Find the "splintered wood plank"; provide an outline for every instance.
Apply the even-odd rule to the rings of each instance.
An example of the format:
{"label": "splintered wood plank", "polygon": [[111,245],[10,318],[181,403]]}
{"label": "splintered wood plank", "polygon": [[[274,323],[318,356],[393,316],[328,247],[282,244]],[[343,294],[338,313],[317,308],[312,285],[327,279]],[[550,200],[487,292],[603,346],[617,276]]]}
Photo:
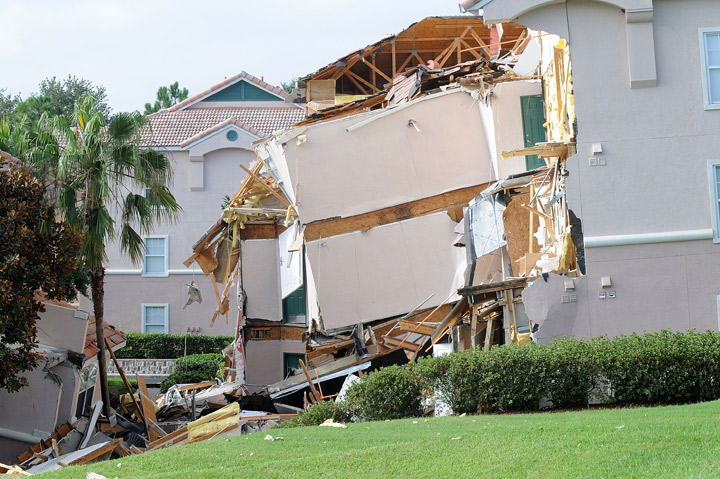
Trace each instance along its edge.
{"label": "splintered wood plank", "polygon": [[138,391],[140,395],[142,410],[142,414],[150,442],[156,441],[160,436],[153,426],[157,426],[157,419],[155,413],[155,406],[149,395],[146,383],[142,377],[138,374],[135,375],[138,383]]}
{"label": "splintered wood plank", "polygon": [[412,321],[403,320],[398,323],[398,330],[405,332],[412,332],[420,334],[427,336],[431,336],[435,330],[436,326],[426,324],[422,324],[416,323]]}
{"label": "splintered wood plank", "polygon": [[115,364],[116,368],[119,373],[133,404],[140,415],[140,419],[144,422],[144,416],[139,405],[136,400],[131,386],[124,372],[115,356],[111,346],[107,338],[104,338],[106,349],[109,353],[111,358]]}
{"label": "splintered wood plank", "polygon": [[99,448],[84,456],[72,462],[71,465],[82,465],[94,460],[112,451],[118,447],[118,445],[122,443],[122,439],[117,439]]}
{"label": "splintered wood plank", "polygon": [[404,349],[409,350],[416,353],[421,349],[422,345],[420,344],[414,343],[389,336],[384,336],[383,340],[388,346],[397,347],[401,347]]}
{"label": "splintered wood plank", "polygon": [[371,228],[433,213],[445,210],[453,216],[458,209],[461,215],[463,205],[467,207],[467,203],[488,187],[488,183],[479,185],[463,188],[423,199],[344,218],[338,218],[316,221],[306,225],[304,236],[306,242],[356,231],[365,231]]}

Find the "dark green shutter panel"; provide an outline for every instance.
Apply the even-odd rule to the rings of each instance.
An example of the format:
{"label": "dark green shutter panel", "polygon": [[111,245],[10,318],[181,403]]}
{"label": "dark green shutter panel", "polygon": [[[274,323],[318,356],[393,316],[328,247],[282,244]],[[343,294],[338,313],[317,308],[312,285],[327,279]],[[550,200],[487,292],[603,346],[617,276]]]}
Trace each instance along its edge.
{"label": "dark green shutter panel", "polygon": [[283,315],[285,322],[295,322],[290,320],[291,317],[305,317],[306,313],[306,300],[304,285],[286,297],[283,301]]}
{"label": "dark green shutter panel", "polygon": [[287,378],[289,373],[292,369],[301,370],[300,360],[306,361],[305,359],[305,355],[300,353],[283,353],[283,364],[284,378]]}
{"label": "dark green shutter panel", "polygon": [[[534,95],[532,96],[525,96],[521,97],[522,118],[524,138],[524,147],[530,147],[538,143],[546,141],[546,137],[544,125],[545,120],[543,100],[541,95]],[[526,156],[526,165],[528,171],[539,167],[545,166],[545,161],[537,157],[537,155]]]}

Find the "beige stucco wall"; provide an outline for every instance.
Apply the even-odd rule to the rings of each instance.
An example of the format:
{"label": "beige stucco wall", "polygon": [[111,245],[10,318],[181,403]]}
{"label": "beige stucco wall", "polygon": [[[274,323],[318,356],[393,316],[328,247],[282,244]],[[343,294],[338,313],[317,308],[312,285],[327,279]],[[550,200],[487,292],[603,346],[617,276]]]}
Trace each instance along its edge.
{"label": "beige stucco wall", "polygon": [[[184,211],[176,224],[161,224],[154,230],[153,235],[168,235],[168,277],[144,277],[139,273],[143,265],[133,265],[129,258],[121,253],[117,241],[109,246],[108,251],[105,297],[105,320],[128,331],[142,331],[142,304],[168,304],[168,333],[183,334],[189,328],[200,328],[199,334],[233,335],[237,311],[234,298],[236,287],[232,289],[228,325],[224,317],[217,319],[214,326],[210,329],[210,320],[216,307],[215,295],[210,281],[197,266],[188,269],[181,263],[192,254],[192,246],[221,215],[224,195],[233,195],[246,174],[237,164],[248,166],[257,158],[252,151],[236,148],[225,148],[219,143],[220,149],[204,152],[202,165],[204,172],[203,190],[190,191],[193,172],[188,151],[174,151],[167,153],[173,158],[174,178],[171,190]],[[281,320],[280,300],[276,283],[277,269],[277,246],[275,240],[270,240],[264,248],[256,241],[249,242],[244,257],[246,271],[244,275],[250,317],[275,320]],[[200,289],[203,297],[202,304],[194,303],[183,310],[187,298],[187,284],[193,280]],[[80,306],[92,312],[92,304],[84,297]],[[223,140],[214,138],[207,141],[214,144]]]}
{"label": "beige stucco wall", "polygon": [[84,349],[86,334],[88,326],[88,317],[87,313],[49,303],[44,303],[45,312],[40,314],[40,319],[36,322],[37,332],[37,342],[41,344],[72,351],[78,353],[82,353]]}
{"label": "beige stucco wall", "polygon": [[305,343],[301,341],[287,340],[264,340],[262,341],[248,341],[246,345],[246,383],[252,385],[263,385],[272,384],[283,379],[283,353],[305,353]]}
{"label": "beige stucco wall", "polygon": [[[568,205],[582,219],[585,238],[711,229],[707,160],[720,158],[720,111],[704,109],[698,28],[720,26],[720,3],[710,0],[655,0],[647,3],[653,7],[652,30],[657,71],[657,87],[632,89],[626,15],[619,7],[600,1],[570,0],[565,4],[542,7],[520,16],[517,21],[530,27],[566,36],[570,45],[578,126],[577,156],[568,160]],[[573,325],[565,332],[582,336],[670,328],[718,329],[717,297],[720,293],[718,267],[720,248],[710,240],[586,248],[587,277],[580,280],[579,302],[557,307],[577,310],[568,315]],[[484,11],[489,18],[504,18],[512,8],[519,13],[528,6],[526,0],[506,1],[494,0]],[[617,298],[598,300],[600,277],[610,275]],[[588,166],[594,143],[601,143],[607,166]],[[560,302],[559,294],[548,289],[548,300]]]}
{"label": "beige stucco wall", "polygon": [[[62,387],[46,378],[46,372],[42,370],[42,366],[24,375],[30,385],[15,393],[9,393],[4,390],[0,390],[0,427],[32,435],[35,430],[50,433],[58,426],[70,420],[74,414],[74,407],[76,376],[76,370],[67,363],[51,367],[50,371],[59,376],[62,382]],[[0,462],[7,463],[14,459],[16,455],[30,448],[29,444],[0,438]],[[57,421],[55,419],[56,411],[58,412]],[[58,399],[60,403],[58,409]]]}
{"label": "beige stucco wall", "polygon": [[462,285],[466,259],[464,249],[453,247],[455,224],[445,212],[434,214],[373,228],[365,232],[356,232],[327,238],[306,243],[307,258],[311,265],[325,329],[332,329],[407,313],[431,294],[435,294],[423,307],[429,307],[441,304],[451,292]]}
{"label": "beige stucco wall", "polygon": [[[488,145],[484,135],[481,115],[468,94],[458,90],[452,93],[429,98],[395,110],[363,114],[311,126],[306,130],[307,142],[287,141],[285,155],[291,180],[295,188],[300,218],[306,224],[319,219],[351,216],[486,182],[495,178]],[[346,129],[371,118],[375,120],[352,131]],[[420,131],[407,124],[414,119]]]}

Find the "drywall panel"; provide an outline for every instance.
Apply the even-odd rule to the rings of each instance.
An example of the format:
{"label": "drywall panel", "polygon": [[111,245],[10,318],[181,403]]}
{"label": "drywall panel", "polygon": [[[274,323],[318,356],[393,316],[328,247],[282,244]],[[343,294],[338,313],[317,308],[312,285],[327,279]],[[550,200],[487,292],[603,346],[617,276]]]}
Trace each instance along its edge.
{"label": "drywall panel", "polygon": [[456,224],[444,212],[378,227],[365,232],[356,232],[308,242],[306,248],[309,265],[312,270],[324,325],[326,329],[331,329],[406,313],[432,294],[433,298],[425,304],[426,308],[443,302],[451,292],[462,285],[466,259],[464,249],[451,246],[455,238],[454,228]]}

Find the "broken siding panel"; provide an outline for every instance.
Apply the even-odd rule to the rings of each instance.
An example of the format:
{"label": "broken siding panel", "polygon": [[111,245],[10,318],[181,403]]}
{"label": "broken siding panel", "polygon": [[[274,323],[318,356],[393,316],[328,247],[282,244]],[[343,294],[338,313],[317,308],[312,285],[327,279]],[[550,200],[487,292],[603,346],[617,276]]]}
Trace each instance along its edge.
{"label": "broken siding panel", "polygon": [[325,329],[331,329],[403,314],[411,310],[434,292],[433,297],[423,307],[437,306],[456,288],[462,285],[465,266],[465,255],[462,249],[452,247],[455,223],[443,212],[371,229],[366,232],[356,232],[306,243],[308,260],[313,271]]}
{"label": "broken siding panel", "polygon": [[303,270],[302,251],[289,251],[296,239],[300,229],[298,221],[292,225],[284,232],[279,235],[277,244],[279,248],[279,261],[281,299],[284,299],[303,285]]}
{"label": "broken siding panel", "polygon": [[[285,158],[293,184],[297,184],[298,211],[304,224],[321,219],[352,216],[487,182],[496,178],[490,159],[490,152],[483,132],[483,125],[477,108],[473,108],[473,98],[458,90],[452,93],[426,97],[397,112],[388,114],[349,132],[345,129],[373,117],[374,113],[308,126],[306,131],[307,141],[299,145],[295,140],[286,142]],[[412,118],[420,131],[407,124]]]}

